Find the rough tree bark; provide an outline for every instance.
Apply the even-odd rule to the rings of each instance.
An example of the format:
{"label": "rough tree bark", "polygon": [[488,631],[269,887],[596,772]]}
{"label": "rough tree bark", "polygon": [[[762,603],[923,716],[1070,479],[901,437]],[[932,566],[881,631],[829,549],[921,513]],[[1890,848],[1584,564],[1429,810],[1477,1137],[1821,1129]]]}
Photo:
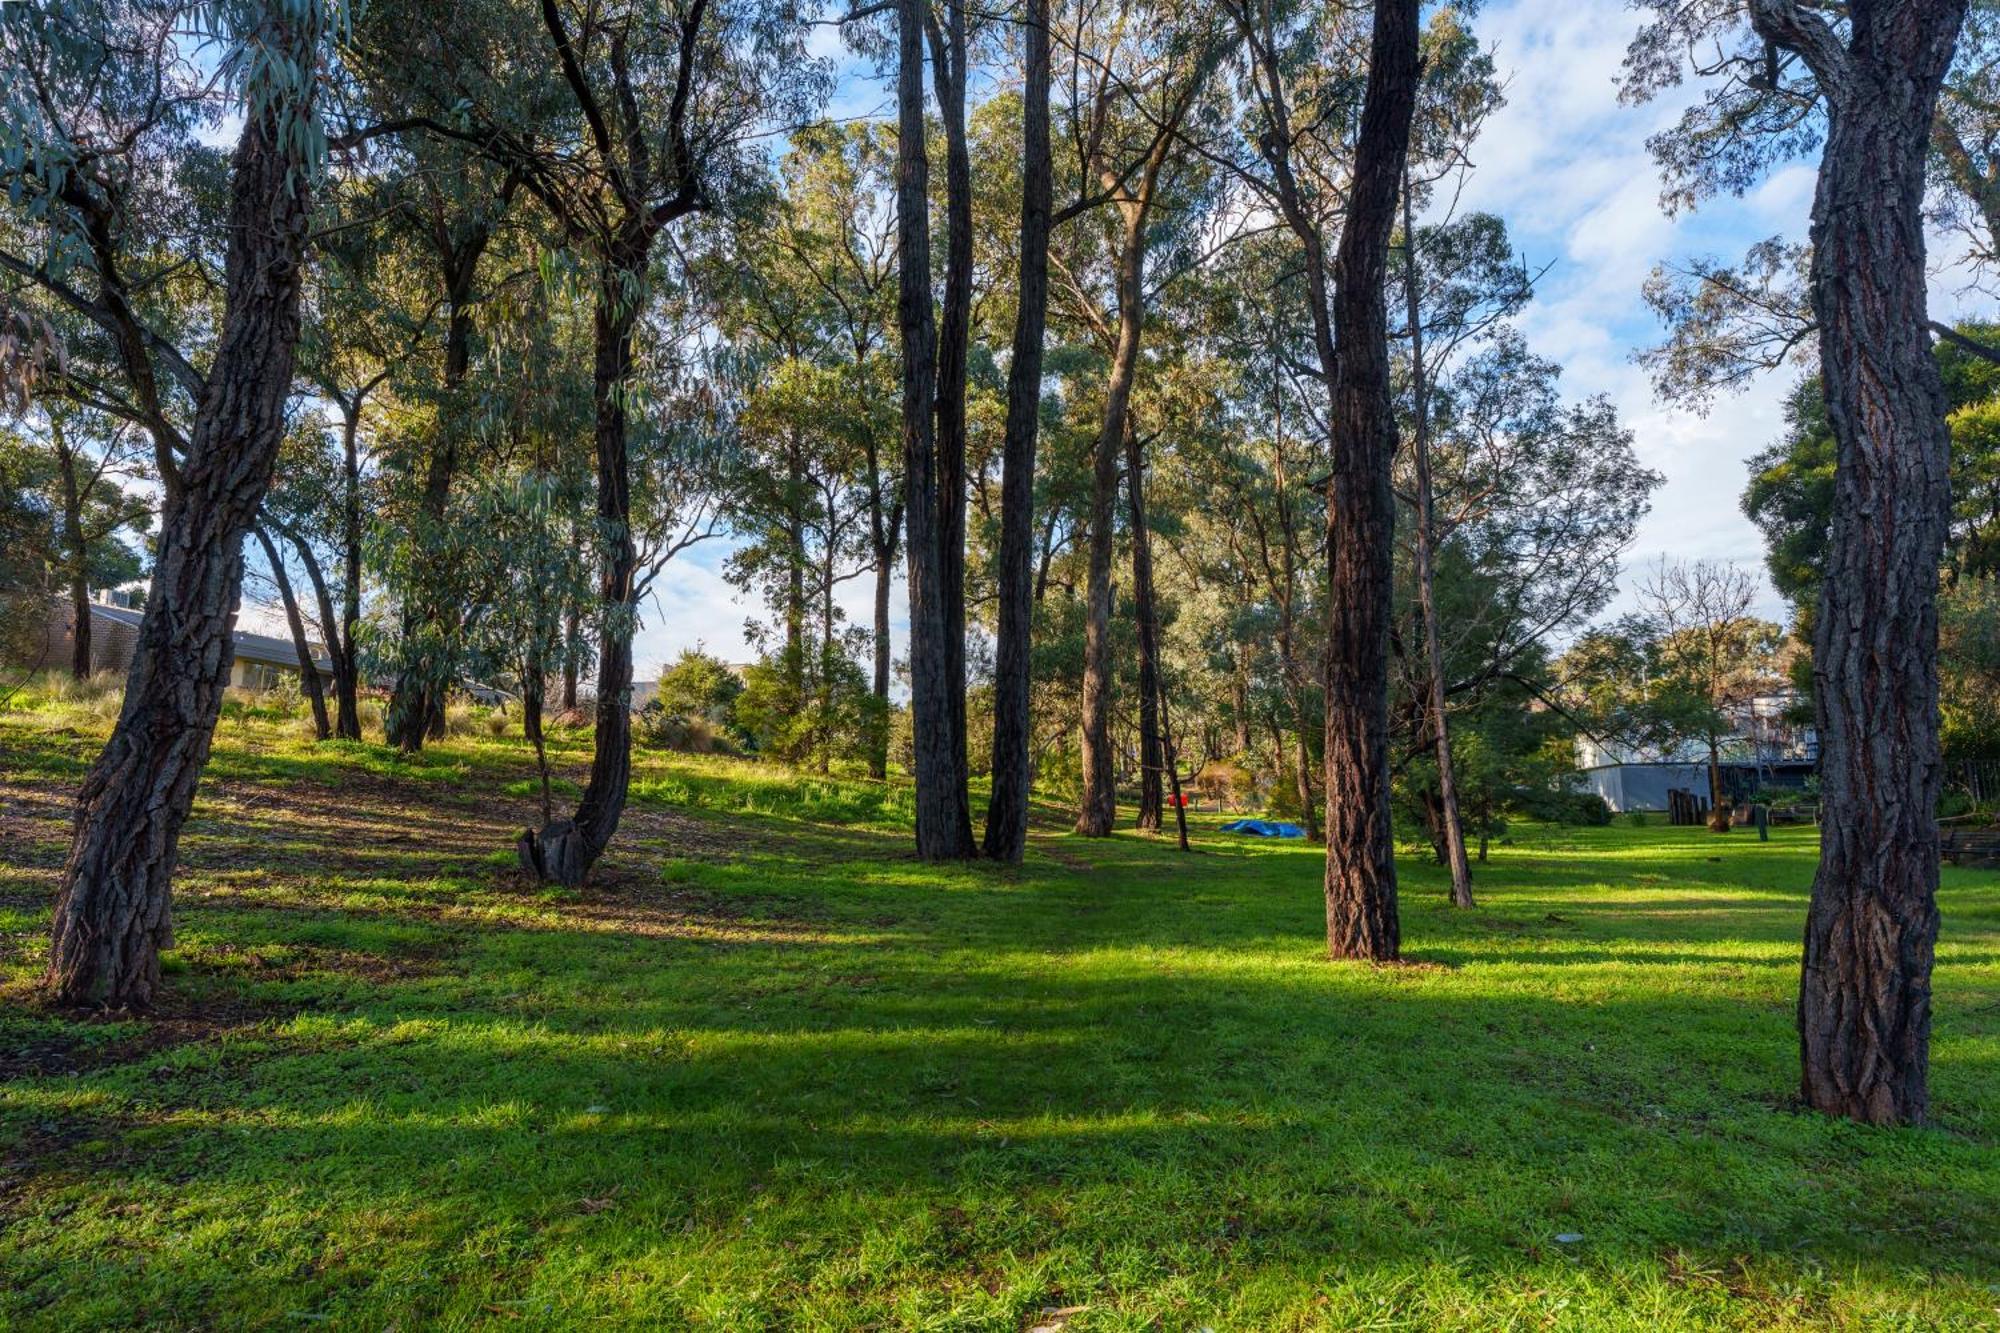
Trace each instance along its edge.
{"label": "rough tree bark", "polygon": [[1923,220],[1926,148],[1939,91],[1966,7],[1964,0],[1851,4],[1846,42],[1819,14],[1784,0],[1752,0],[1758,34],[1806,61],[1825,100],[1828,125],[1812,217],[1811,297],[1818,324],[1826,409],[1837,447],[1834,510],[1814,650],[1814,696],[1821,747],[1822,845],[1806,926],[1798,1020],[1804,1101],[1819,1111],[1873,1123],[1922,1123],[1928,1115],[1928,1055],[1938,873],[1936,802],[1940,787],[1936,591],[1949,510],[1946,405],[1936,363],[1928,347]]}
{"label": "rough tree bark", "polygon": [[1133,589],[1138,649],[1140,796],[1136,827],[1142,832],[1159,833],[1163,822],[1162,767],[1165,761],[1161,732],[1156,610],[1150,541],[1146,525],[1143,445],[1128,413],[1124,430],[1125,465],[1132,548]]}
{"label": "rough tree bark", "polygon": [[328,740],[332,733],[322,682],[291,580],[276,546],[262,526],[252,530],[265,554],[272,578],[279,592],[298,664],[302,688],[309,701],[315,725],[315,740]]}
{"label": "rough tree bark", "polygon": [[902,340],[902,439],[905,458],[908,586],[917,852],[926,860],[968,859],[974,852],[966,787],[958,778],[963,766],[963,746],[954,754],[950,651],[946,610],[935,433],[935,335],[931,294],[924,80],[925,0],[898,0],[898,138],[896,179],[898,239],[898,319]]}
{"label": "rough tree bark", "polygon": [[966,456],[967,440],[966,398],[973,291],[973,215],[970,156],[966,120],[967,40],[964,0],[945,0],[946,23],[942,34],[933,27],[933,68],[946,144],[946,250],[942,301],[937,332],[936,377],[937,534],[948,704],[955,788],[963,793],[969,781],[966,705],[965,621]]}
{"label": "rough tree bark", "polygon": [[1455,907],[1469,908],[1475,905],[1463,829],[1450,736],[1444,669],[1435,592],[1436,523],[1433,478],[1430,464],[1429,399],[1424,356],[1418,256],[1409,175],[1406,165],[1402,195],[1405,260],[1405,291],[1411,350],[1413,413],[1412,452],[1416,477],[1416,563],[1427,678],[1427,708],[1438,774],[1438,823],[1451,881],[1451,901]]}
{"label": "rough tree bark", "polygon": [[1333,467],[1328,487],[1327,530],[1329,547],[1325,741],[1327,856],[1325,886],[1329,956],[1392,961],[1399,956],[1400,936],[1392,833],[1387,708],[1394,513],[1391,477],[1397,435],[1386,344],[1386,261],[1409,141],[1419,72],[1417,0],[1376,0],[1370,65],[1343,230],[1333,270],[1332,328],[1315,308],[1323,359],[1329,334],[1334,352],[1329,383]]}
{"label": "rough tree bark", "polygon": [[171,885],[178,840],[208,753],[228,671],[230,639],[242,571],[242,544],[267,488],[280,443],[299,330],[300,267],[310,215],[312,173],[292,121],[312,114],[318,21],[289,22],[267,11],[259,40],[280,52],[299,76],[262,106],[249,109],[232,162],[223,325],[179,467],[167,477],[151,588],[118,721],[79,793],[71,847],[55,906],[47,984],[60,1001],[145,1008],[159,987],[159,951],[171,945]]}
{"label": "rough tree bark", "polygon": [[1003,444],[1002,506],[998,577],[994,725],[991,790],[984,841],[985,855],[1000,862],[1019,863],[1025,851],[1030,796],[1031,682],[1034,529],[1033,500],[1048,292],[1048,249],[1052,220],[1052,159],[1049,110],[1051,63],[1048,0],[1031,0],[1025,33],[1022,172],[1017,317],[1010,364]]}

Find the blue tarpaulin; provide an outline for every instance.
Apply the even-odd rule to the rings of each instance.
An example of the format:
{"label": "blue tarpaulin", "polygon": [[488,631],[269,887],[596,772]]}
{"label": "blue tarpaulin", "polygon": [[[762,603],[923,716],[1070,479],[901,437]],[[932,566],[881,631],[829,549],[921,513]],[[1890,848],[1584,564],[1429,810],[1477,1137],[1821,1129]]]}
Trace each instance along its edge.
{"label": "blue tarpaulin", "polygon": [[1304,829],[1295,824],[1254,819],[1239,819],[1221,826],[1221,831],[1271,838],[1304,838]]}

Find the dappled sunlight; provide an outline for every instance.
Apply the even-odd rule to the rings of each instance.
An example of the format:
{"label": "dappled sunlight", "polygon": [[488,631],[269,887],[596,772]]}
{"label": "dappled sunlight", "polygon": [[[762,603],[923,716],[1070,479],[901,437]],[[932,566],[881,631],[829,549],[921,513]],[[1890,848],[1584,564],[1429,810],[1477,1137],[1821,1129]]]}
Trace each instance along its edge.
{"label": "dappled sunlight", "polygon": [[[299,1308],[369,1323],[414,1308],[443,1323],[540,1308],[635,1322],[903,1323],[911,1290],[981,1326],[1011,1326],[1053,1288],[1159,1317],[1226,1284],[1249,1327],[1311,1287],[1323,1321],[1540,1318],[1562,1298],[1618,1321],[1754,1323],[1799,1292],[1864,1324],[1872,1310],[1959,1309],[2000,1261],[2000,926],[1990,876],[1948,875],[1937,979],[1936,1131],[1872,1131],[1798,1114],[1791,1014],[1812,835],[1790,828],[1769,844],[1680,830],[1524,828],[1477,867],[1478,908],[1449,911],[1437,867],[1405,859],[1403,965],[1325,963],[1319,847],[1238,841],[1195,818],[1196,855],[1134,833],[1096,842],[1037,827],[1023,868],[922,865],[869,783],[787,779],[733,760],[642,760],[697,802],[635,801],[614,851],[578,892],[531,885],[514,867],[509,839],[531,796],[470,796],[467,782],[521,784],[518,749],[453,740],[422,766],[272,742],[247,758],[225,737],[187,837],[168,990],[188,1019],[104,1022],[34,1010],[0,1020],[36,1052],[0,1096],[0,1147],[18,1182],[0,1192],[17,1276],[46,1284],[91,1264],[99,1290],[143,1291],[148,1270],[101,1243],[114,1228],[154,1265],[249,1255],[233,1282],[303,1284]],[[13,865],[4,963],[10,987],[32,983],[58,856]],[[57,847],[66,776],[32,762],[0,787],[16,827]]]}

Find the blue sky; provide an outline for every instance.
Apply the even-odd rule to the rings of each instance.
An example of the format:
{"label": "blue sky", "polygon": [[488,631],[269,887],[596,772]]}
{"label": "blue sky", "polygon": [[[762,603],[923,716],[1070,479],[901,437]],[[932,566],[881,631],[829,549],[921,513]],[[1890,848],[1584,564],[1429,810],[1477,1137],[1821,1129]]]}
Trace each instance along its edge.
{"label": "blue sky", "polygon": [[[1693,255],[1739,256],[1750,242],[1775,234],[1803,234],[1814,180],[1810,164],[1785,165],[1745,198],[1712,201],[1694,215],[1669,220],[1658,207],[1658,175],[1644,147],[1648,135],[1677,117],[1685,98],[1627,109],[1616,99],[1620,60],[1640,16],[1623,6],[1562,0],[1514,0],[1483,7],[1474,25],[1508,82],[1508,104],[1491,120],[1475,150],[1476,170],[1460,205],[1500,214],[1531,267],[1550,266],[1520,324],[1535,351],[1565,366],[1564,387],[1574,397],[1603,393],[1617,405],[1643,462],[1666,477],[1625,561],[1627,597],[1639,571],[1661,557],[1733,560],[1763,582],[1761,542],[1738,508],[1747,457],[1772,439],[1782,426],[1779,404],[1790,377],[1782,372],[1719,404],[1705,417],[1657,401],[1632,353],[1657,341],[1661,331],[1640,296],[1642,282],[1656,262]],[[642,676],[697,641],[729,660],[748,656],[741,625],[762,608],[738,598],[719,573],[728,548],[716,541],[686,554],[661,577],[657,605],[648,606],[636,654]],[[882,89],[850,64],[833,110],[847,115],[887,110]],[[1933,313],[1948,319],[1973,307],[1947,274],[1933,282]],[[866,621],[869,590],[864,579],[847,586],[849,614]],[[1782,620],[1783,606],[1764,584],[1762,613]],[[1934,268],[1953,257],[1943,243],[1934,241]],[[896,652],[903,649],[899,603]],[[838,49],[826,29],[825,53]]]}

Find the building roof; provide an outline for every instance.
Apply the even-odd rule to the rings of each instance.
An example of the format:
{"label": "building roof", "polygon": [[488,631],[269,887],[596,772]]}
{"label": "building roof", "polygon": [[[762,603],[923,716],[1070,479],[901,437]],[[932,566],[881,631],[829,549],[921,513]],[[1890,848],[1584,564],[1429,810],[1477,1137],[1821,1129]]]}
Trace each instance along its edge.
{"label": "building roof", "polygon": [[[235,659],[271,665],[296,670],[299,663],[295,644],[289,639],[236,630],[232,634],[232,650]],[[143,620],[143,611],[93,601],[90,605],[93,617],[112,623],[122,624],[137,629]],[[315,664],[321,671],[332,672],[332,664],[318,644],[314,644]]]}

